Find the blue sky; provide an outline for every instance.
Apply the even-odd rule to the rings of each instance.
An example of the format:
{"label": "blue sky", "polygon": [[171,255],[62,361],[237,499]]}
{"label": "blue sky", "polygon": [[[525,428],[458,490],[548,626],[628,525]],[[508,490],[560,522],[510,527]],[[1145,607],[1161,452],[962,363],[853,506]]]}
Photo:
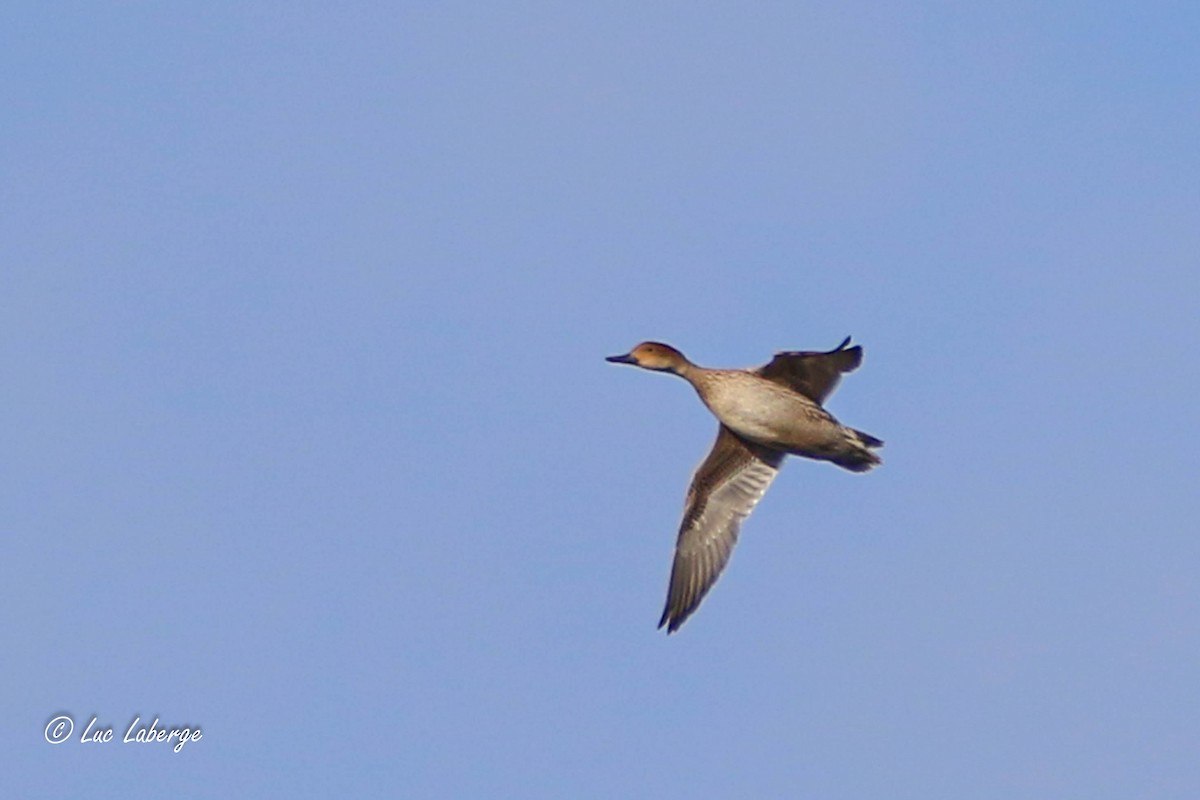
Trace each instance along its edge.
{"label": "blue sky", "polygon": [[[0,719],[9,797],[401,796],[446,797],[1194,798],[1200,789],[1200,603],[1194,352],[1200,343],[1200,12],[1192,3],[687,4],[11,4],[0,14],[0,98],[3,102],[0,337],[5,390],[1,492],[6,692]],[[851,333],[867,357],[828,404],[841,419],[887,440],[884,467],[865,476],[792,459],[748,523],[727,574],[677,636],[656,631],[685,487],[716,426],[683,382],[604,363],[644,338],[665,339],[705,366],[757,365],[781,349],[829,348]],[[43,728],[59,712],[124,730],[135,716],[203,729],[188,746],[45,742]]]}

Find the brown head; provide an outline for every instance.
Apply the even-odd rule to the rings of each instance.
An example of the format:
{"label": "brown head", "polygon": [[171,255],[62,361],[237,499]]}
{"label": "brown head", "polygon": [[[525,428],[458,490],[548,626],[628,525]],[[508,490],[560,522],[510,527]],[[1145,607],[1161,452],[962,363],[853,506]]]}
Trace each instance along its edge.
{"label": "brown head", "polygon": [[678,373],[689,363],[682,353],[670,346],[662,343],[647,341],[638,345],[626,355],[606,357],[606,360],[613,363],[631,364],[645,369]]}

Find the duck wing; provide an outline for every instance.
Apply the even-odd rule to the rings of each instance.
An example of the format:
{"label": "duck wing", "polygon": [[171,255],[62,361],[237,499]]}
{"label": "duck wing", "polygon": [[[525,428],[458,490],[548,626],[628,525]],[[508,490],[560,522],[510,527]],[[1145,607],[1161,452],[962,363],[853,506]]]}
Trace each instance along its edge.
{"label": "duck wing", "polygon": [[789,351],[777,353],[769,363],[755,371],[758,375],[788,387],[821,405],[837,385],[841,375],[852,371],[860,365],[862,360],[862,347],[857,345],[848,347],[851,340],[849,336],[837,347],[827,352],[807,351]]}
{"label": "duck wing", "polygon": [[714,447],[695,472],[688,492],[676,547],[666,603],[659,627],[667,626],[669,633],[676,631],[696,609],[726,566],[738,536],[741,523],[751,512],[776,476],[785,454],[744,440],[721,424]]}

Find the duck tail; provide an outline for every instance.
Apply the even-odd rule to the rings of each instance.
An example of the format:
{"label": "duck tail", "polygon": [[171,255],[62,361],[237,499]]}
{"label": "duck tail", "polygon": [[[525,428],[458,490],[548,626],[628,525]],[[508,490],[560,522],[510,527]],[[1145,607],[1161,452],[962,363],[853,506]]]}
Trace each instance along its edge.
{"label": "duck tail", "polygon": [[851,429],[851,431],[863,445],[869,448],[878,448],[883,446],[884,442],[876,437],[856,429]]}
{"label": "duck tail", "polygon": [[854,472],[866,472],[883,462],[871,449],[883,446],[884,442],[876,437],[856,429],[844,428],[848,448],[831,460],[837,465]]}

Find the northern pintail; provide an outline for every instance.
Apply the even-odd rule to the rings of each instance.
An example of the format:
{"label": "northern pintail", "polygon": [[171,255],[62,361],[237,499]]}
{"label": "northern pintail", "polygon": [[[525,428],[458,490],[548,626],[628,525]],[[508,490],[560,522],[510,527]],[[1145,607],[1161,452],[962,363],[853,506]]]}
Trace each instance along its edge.
{"label": "northern pintail", "polygon": [[753,369],[710,369],[696,366],[672,346],[656,342],[644,342],[625,355],[608,357],[607,361],[675,374],[688,381],[720,423],[715,445],[696,471],[689,488],[675,552],[666,605],[658,626],[674,633],[697,608],[727,564],[742,523],[767,490],[787,454],[828,461],[854,472],[866,472],[882,462],[872,450],[884,445],[880,439],[841,424],[821,406],[839,382],[840,376],[860,366],[863,349],[846,338],[838,347],[826,352],[792,351],[779,353],[766,365]]}

